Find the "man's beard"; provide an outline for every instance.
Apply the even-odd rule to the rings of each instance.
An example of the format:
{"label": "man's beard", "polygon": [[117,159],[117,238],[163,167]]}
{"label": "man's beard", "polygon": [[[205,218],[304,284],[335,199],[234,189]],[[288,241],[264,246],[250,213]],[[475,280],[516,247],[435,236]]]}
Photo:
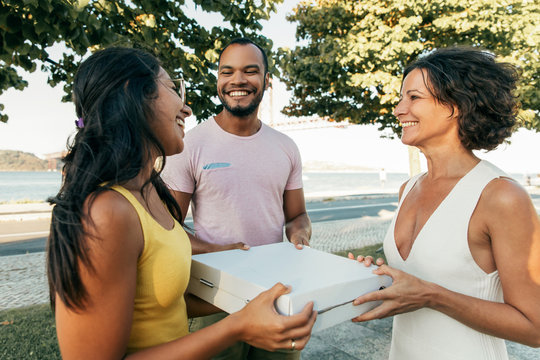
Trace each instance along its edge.
{"label": "man's beard", "polygon": [[236,106],[234,107],[227,103],[220,93],[218,93],[218,97],[221,103],[227,111],[233,115],[238,117],[242,117],[250,115],[256,111],[263,98],[264,92],[262,92],[257,96],[255,97],[251,103],[244,107],[240,106]]}

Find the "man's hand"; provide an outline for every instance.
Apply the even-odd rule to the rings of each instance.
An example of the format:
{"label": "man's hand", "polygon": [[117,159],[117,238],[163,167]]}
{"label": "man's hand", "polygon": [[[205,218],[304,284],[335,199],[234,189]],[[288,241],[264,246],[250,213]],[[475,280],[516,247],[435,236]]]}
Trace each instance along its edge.
{"label": "man's hand", "polygon": [[294,244],[297,249],[301,249],[305,246],[309,246],[309,238],[306,233],[298,232],[294,233],[290,237],[289,241],[293,244]]}
{"label": "man's hand", "polygon": [[311,222],[306,211],[303,189],[298,189],[294,190],[289,190],[285,191],[283,199],[283,206],[285,218],[285,231],[287,238],[292,243],[299,249],[301,249],[305,246],[309,246],[309,241],[311,237]]}
{"label": "man's hand", "polygon": [[248,250],[250,246],[242,242],[220,245],[222,244],[215,244],[204,241],[199,238],[194,234],[188,233],[188,236],[190,240],[192,249],[192,255],[206,253],[222,251],[235,249]]}
{"label": "man's hand", "polygon": [[214,252],[223,251],[236,249],[247,250],[251,247],[250,246],[242,242],[236,242],[238,243],[226,244],[222,244],[224,245],[218,244],[212,244],[213,248],[211,252]]}

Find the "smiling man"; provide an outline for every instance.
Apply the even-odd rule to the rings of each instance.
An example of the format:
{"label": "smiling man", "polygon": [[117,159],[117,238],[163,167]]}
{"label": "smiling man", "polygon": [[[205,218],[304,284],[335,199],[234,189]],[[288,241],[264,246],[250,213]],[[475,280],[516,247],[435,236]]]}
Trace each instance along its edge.
{"label": "smiling man", "polygon": [[[224,108],[222,112],[199,125],[186,134],[184,152],[167,159],[162,176],[171,189],[185,216],[191,202],[196,237],[191,239],[193,253],[208,252],[236,247],[264,245],[283,241],[283,227],[289,241],[300,247],[309,244],[311,233],[311,224],[306,211],[302,183],[302,169],[299,151],[292,139],[262,123],[258,116],[259,105],[269,84],[268,61],[263,49],[249,39],[241,38],[234,40],[223,49],[219,57],[217,93]],[[271,353],[241,343],[227,350],[215,359],[300,359],[300,353],[294,350],[294,341],[291,351]],[[191,330],[196,330],[215,322],[227,314],[223,313],[193,320]]]}
{"label": "smiling man", "polygon": [[256,112],[263,97],[264,91],[268,88],[269,74],[267,70],[267,57],[263,56],[264,52],[256,45],[250,42],[242,43],[236,42],[228,46],[230,51],[222,51],[219,61],[219,68],[217,88],[218,92],[218,96],[225,110],[218,115],[216,120],[232,115],[227,121],[236,118],[244,118],[255,125],[256,131],[260,127]]}

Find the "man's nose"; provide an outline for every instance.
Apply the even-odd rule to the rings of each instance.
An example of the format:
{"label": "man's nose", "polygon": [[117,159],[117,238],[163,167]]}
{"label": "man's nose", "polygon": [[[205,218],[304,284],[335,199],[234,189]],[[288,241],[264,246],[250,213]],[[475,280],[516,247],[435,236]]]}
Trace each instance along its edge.
{"label": "man's nose", "polygon": [[238,71],[233,74],[232,83],[235,84],[241,84],[247,82],[247,80],[245,75],[242,71]]}

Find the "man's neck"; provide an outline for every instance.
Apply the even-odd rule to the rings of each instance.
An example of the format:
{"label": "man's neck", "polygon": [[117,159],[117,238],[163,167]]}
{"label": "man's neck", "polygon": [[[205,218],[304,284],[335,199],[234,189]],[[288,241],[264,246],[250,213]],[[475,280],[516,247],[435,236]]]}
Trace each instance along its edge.
{"label": "man's neck", "polygon": [[261,121],[260,121],[257,116],[258,111],[254,111],[252,114],[242,117],[235,116],[226,110],[224,110],[214,117],[218,125],[225,131],[238,136],[249,136],[253,135],[258,132],[262,125]]}

